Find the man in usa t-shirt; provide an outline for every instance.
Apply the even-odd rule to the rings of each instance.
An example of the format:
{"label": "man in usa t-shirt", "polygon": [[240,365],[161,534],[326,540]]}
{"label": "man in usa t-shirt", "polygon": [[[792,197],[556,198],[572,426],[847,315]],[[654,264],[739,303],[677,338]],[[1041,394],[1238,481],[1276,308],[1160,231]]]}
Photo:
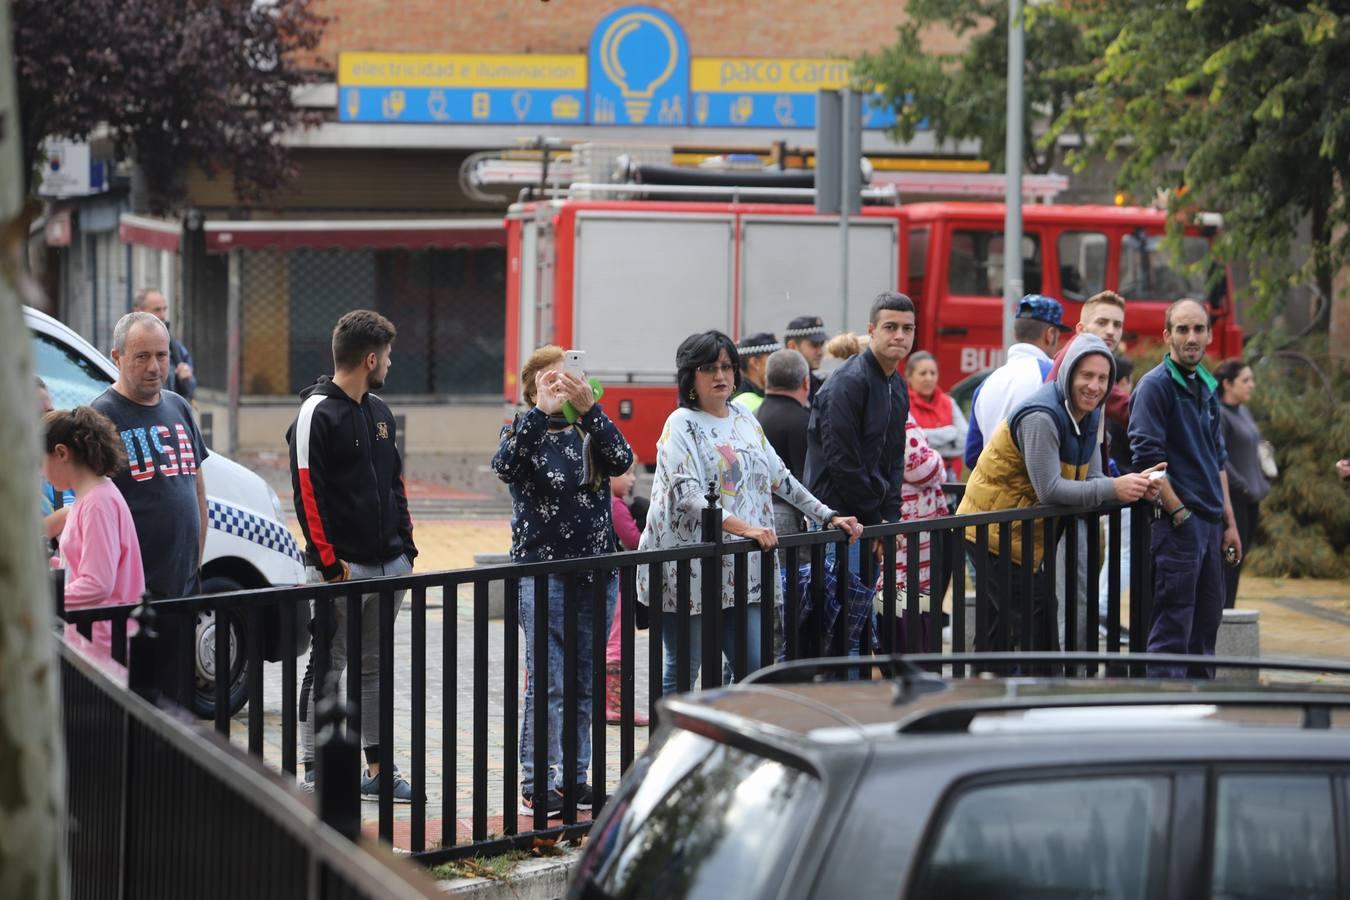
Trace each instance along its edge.
{"label": "man in usa t-shirt", "polygon": [[114,328],[112,357],[119,370],[118,381],[90,404],[113,421],[126,447],[129,465],[113,479],[132,513],[143,560],[146,588],[154,599],[188,596],[200,591],[200,568],[207,527],[206,489],[199,468],[208,455],[187,401],[164,387],[170,360],[168,330],[158,318],[147,312],[132,312],[122,317]]}

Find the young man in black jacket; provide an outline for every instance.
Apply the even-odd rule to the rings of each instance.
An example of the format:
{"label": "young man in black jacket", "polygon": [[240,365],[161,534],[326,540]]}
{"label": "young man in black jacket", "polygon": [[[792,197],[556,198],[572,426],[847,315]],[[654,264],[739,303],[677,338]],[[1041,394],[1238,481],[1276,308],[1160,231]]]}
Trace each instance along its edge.
{"label": "young man in black jacket", "polygon": [[[865,526],[899,520],[905,451],[905,425],[909,410],[909,391],[897,368],[912,347],[916,320],[915,306],[909,297],[899,292],[883,292],[873,301],[868,324],[869,346],[834,370],[816,395],[811,410],[805,466],[805,482],[810,491],[829,507],[856,517]],[[858,572],[857,545],[850,552],[850,569]],[[870,571],[861,573],[865,583],[871,575]],[[875,545],[880,559],[881,542]]]}
{"label": "young man in black jacket", "polygon": [[[387,404],[372,392],[384,386],[396,329],[386,318],[370,310],[355,310],[341,317],[333,333],[334,377],[323,376],[301,392],[301,412],[287,433],[295,506],[306,540],[306,558],[311,581],[333,582],[408,574],[417,555],[405,491],[394,417]],[[368,765],[360,786],[364,797],[379,796],[379,594],[370,592],[361,598],[361,732]],[[305,785],[313,785],[314,723],[313,652],[302,683],[300,709]],[[333,603],[328,640],[331,673],[347,669],[346,602]],[[396,767],[392,773],[394,800],[409,803],[413,792]],[[406,591],[394,595],[395,616],[401,607]]]}

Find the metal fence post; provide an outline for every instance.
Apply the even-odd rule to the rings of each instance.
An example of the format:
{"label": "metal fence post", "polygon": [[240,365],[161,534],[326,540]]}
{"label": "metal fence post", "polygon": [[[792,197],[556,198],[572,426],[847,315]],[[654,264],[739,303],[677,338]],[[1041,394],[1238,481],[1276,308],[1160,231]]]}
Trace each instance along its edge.
{"label": "metal fence post", "polygon": [[137,623],[138,631],[130,640],[130,652],[128,662],[128,688],[151,703],[156,703],[160,694],[156,673],[157,614],[151,605],[149,593],[143,593],[140,604],[129,616]]}
{"label": "metal fence post", "polygon": [[237,457],[239,446],[239,423],[242,376],[242,259],[240,250],[232,249],[228,256],[227,317],[226,341],[227,345],[227,400],[229,420],[227,435],[227,445],[229,454]]}
{"label": "metal fence post", "polygon": [[721,594],[720,590],[723,552],[722,510],[719,504],[720,496],[716,479],[709,482],[705,508],[702,512],[702,540],[716,545],[711,554],[701,561],[701,592],[702,654],[701,663],[702,685],[704,689],[714,688],[721,685],[722,670],[721,647]]}
{"label": "metal fence post", "polygon": [[316,787],[320,817],[327,824],[351,840],[358,838],[361,826],[361,805],[358,775],[361,757],[360,742],[355,733],[356,724],[344,729],[345,722],[354,721],[356,707],[342,698],[339,689],[339,673],[329,671],[320,689],[320,701],[316,708],[316,724],[319,728],[316,752]]}
{"label": "metal fence post", "polygon": [[55,605],[55,609],[58,619],[64,620],[66,615],[64,594],[65,588],[66,572],[65,568],[51,569],[51,578],[53,586],[53,593]]}

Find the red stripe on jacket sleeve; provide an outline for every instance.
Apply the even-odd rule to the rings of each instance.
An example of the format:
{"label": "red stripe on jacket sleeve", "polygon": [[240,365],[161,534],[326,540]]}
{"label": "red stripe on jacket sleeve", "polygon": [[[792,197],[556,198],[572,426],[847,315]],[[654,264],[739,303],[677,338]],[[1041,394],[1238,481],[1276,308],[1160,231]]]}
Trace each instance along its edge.
{"label": "red stripe on jacket sleeve", "polygon": [[335,565],[337,561],[335,551],[327,539],[315,496],[308,467],[298,469],[303,509],[311,540],[319,555],[322,565],[326,567]]}

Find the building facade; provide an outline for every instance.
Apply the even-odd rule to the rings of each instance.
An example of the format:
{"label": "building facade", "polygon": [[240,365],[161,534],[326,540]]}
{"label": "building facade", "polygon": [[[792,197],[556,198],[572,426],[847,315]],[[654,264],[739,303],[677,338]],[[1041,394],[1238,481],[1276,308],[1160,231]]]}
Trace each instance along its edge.
{"label": "building facade", "polygon": [[[173,222],[137,217],[128,187],[114,181],[103,195],[63,202],[71,223],[67,243],[47,255],[58,276],[56,313],[104,347],[113,323],[139,287],[159,285],[169,298],[175,329],[197,357],[200,407],[244,448],[274,444],[300,388],[331,368],[327,337],[337,316],[354,307],[375,308],[401,329],[387,394],[432,416],[450,406],[492,422],[499,418],[506,302],[503,213],[520,186],[474,191],[460,176],[467,159],[517,150],[525,142],[545,138],[563,154],[581,144],[659,148],[681,163],[738,151],[767,157],[774,144],[810,151],[814,142],[814,90],[849,83],[849,58],[887,45],[904,16],[904,3],[834,1],[790,7],[756,0],[731,5],[683,0],[641,6],[608,0],[469,0],[453,4],[415,0],[390,5],[359,0],[323,0],[315,9],[328,19],[322,44],[308,63],[326,74],[300,100],[325,114],[321,127],[289,136],[299,174],[292,185],[264,205],[240,206],[228,175],[186,174],[189,214]],[[901,166],[945,160],[972,166],[977,147],[937,144],[929,131],[903,146],[886,135],[887,113],[877,107],[866,113],[863,151]],[[439,450],[447,436],[413,428],[408,438],[415,449]],[[935,31],[934,46],[955,47],[952,35]]]}

